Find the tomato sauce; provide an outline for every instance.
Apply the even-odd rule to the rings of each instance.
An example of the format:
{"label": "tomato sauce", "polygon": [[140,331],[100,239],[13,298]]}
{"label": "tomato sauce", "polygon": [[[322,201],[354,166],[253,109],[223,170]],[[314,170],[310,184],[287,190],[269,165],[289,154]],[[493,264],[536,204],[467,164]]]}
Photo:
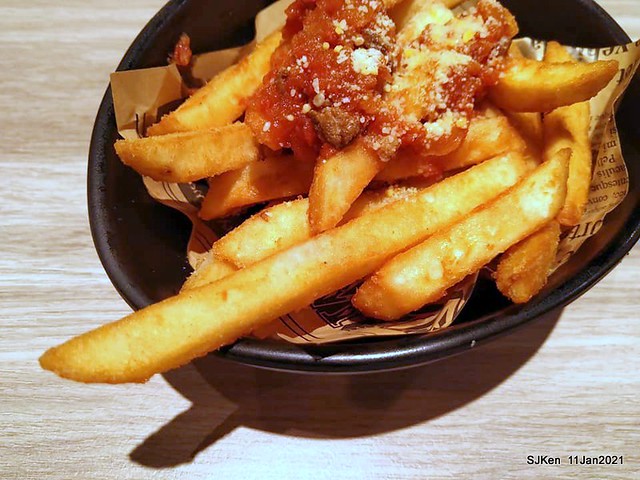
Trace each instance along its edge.
{"label": "tomato sauce", "polygon": [[[338,108],[360,125],[359,130],[367,124],[379,109],[384,85],[390,81],[393,68],[392,48],[395,40],[395,26],[385,13],[382,1],[364,0],[297,0],[287,9],[287,22],[283,32],[283,43],[272,58],[272,69],[265,78],[262,87],[250,101],[246,119],[261,143],[273,149],[291,148],[298,157],[315,159],[324,142],[318,135],[312,112],[328,107]],[[354,59],[361,56],[370,61],[359,72],[354,69]]]}
{"label": "tomato sauce", "polygon": [[[402,146],[424,156],[450,151],[463,139],[475,103],[499,77],[504,55],[517,28],[509,12],[492,0],[480,0],[477,8],[444,26],[440,25],[428,26],[417,41],[416,48],[456,52],[468,60],[447,70],[445,79],[432,86],[432,91],[438,89],[438,99],[423,118],[409,119],[401,109],[385,101],[385,93],[389,92],[394,73],[402,60],[403,51],[396,46],[396,29],[381,0],[295,0],[288,9],[282,44],[272,57],[271,70],[265,77],[262,85],[249,102],[244,121],[252,128],[259,142],[274,150],[291,149],[298,158],[309,160],[326,157],[343,148],[358,136],[364,136],[369,146],[378,152],[381,158],[388,159]],[[443,127],[443,119],[450,122]]]}

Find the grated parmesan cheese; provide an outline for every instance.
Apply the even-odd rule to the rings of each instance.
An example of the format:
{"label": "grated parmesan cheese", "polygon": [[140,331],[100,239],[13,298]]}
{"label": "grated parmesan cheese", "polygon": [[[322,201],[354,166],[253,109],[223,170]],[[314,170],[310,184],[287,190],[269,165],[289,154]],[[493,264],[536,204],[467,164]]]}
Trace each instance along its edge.
{"label": "grated parmesan cheese", "polygon": [[351,57],[353,70],[364,75],[377,75],[379,66],[383,59],[383,55],[381,51],[374,48],[370,48],[366,49],[362,48],[358,48],[352,52]]}

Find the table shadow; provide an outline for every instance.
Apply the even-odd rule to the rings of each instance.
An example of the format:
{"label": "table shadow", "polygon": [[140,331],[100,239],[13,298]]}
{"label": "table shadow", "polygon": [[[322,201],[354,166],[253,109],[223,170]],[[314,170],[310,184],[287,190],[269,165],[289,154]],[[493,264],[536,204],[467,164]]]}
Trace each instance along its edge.
{"label": "table shadow", "polygon": [[199,453],[238,427],[247,427],[279,434],[311,438],[349,438],[383,433],[425,422],[460,408],[495,388],[517,371],[534,355],[552,331],[562,311],[556,310],[512,333],[460,355],[422,366],[398,371],[353,375],[314,375],[279,372],[254,368],[208,356],[180,369],[164,374],[165,379],[182,395],[192,402],[192,406],[148,437],[129,454],[132,461],[153,468],[166,468],[189,462]]}

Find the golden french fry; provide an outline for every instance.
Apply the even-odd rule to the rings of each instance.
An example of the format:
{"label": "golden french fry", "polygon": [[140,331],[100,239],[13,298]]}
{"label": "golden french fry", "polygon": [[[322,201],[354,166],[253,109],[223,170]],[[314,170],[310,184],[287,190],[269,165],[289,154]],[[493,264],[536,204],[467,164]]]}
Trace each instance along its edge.
{"label": "golden french fry", "polygon": [[544,62],[553,63],[572,62],[576,62],[569,52],[559,43],[555,41],[549,41],[547,43],[544,55]]}
{"label": "golden french fry", "polygon": [[330,158],[317,162],[309,192],[309,223],[313,232],[318,233],[329,229],[338,224],[353,202],[362,192],[384,165],[376,153],[366,147],[363,140],[359,139]]}
{"label": "golden french fry", "polygon": [[235,266],[215,256],[213,252],[209,251],[204,261],[199,265],[196,268],[183,284],[181,291],[183,291],[196,288],[202,285],[208,284],[220,279],[238,270]]}
{"label": "golden french fry", "polygon": [[389,204],[416,194],[421,190],[434,184],[433,183],[417,187],[413,186],[395,185],[380,189],[367,191],[363,192],[361,196],[356,199],[349,210],[344,216],[340,224],[343,224],[355,218],[372,213]]}
{"label": "golden french fry", "polygon": [[618,71],[618,62],[613,60],[588,63],[575,63],[571,62],[553,63],[538,62],[530,59],[511,59],[498,84],[490,89],[490,98],[498,106],[506,111],[519,112],[547,112],[560,107],[588,100],[594,96],[610,82]]}
{"label": "golden french fry", "polygon": [[526,303],[546,285],[548,277],[555,264],[560,234],[560,224],[554,220],[520,242],[508,249],[501,257],[494,276],[498,290],[515,303]]}
{"label": "golden french fry", "polygon": [[374,181],[378,181],[391,183],[401,179],[420,176],[430,178],[437,178],[442,172],[467,167],[481,162],[489,158],[512,151],[521,152],[525,150],[527,146],[520,134],[510,123],[504,115],[487,117],[479,116],[472,119],[466,138],[457,149],[447,155],[423,157],[413,155],[409,152],[399,152],[398,156],[386,163],[383,169],[374,177]]}
{"label": "golden french fry", "polygon": [[365,215],[205,286],[184,292],[131,314],[120,320],[83,334],[47,351],[40,359],[41,366],[63,377],[85,382],[123,383],[145,381],[153,375],[179,366],[231,342],[278,317],[306,306],[318,298],[345,286],[377,269],[386,259],[419,242],[437,230],[455,221],[517,182],[527,168],[521,157],[514,154],[490,160],[443,181],[405,200],[399,200],[369,215]]}
{"label": "golden french fry", "polygon": [[431,157],[444,170],[453,170],[474,165],[494,156],[510,152],[524,152],[526,145],[522,138],[503,115],[495,117],[477,117],[470,122],[466,138],[457,149],[446,155]]}
{"label": "golden french fry", "polygon": [[237,63],[229,67],[217,75],[185,101],[182,105],[172,112],[162,117],[158,123],[149,127],[147,131],[148,136],[163,135],[168,133],[198,130],[227,125],[238,119],[246,109],[246,101],[260,85],[264,76],[270,70],[270,60],[273,53],[280,44],[282,36],[280,31],[276,31],[259,43],[252,52]]}
{"label": "golden french fry", "polygon": [[400,151],[397,156],[386,163],[383,168],[372,180],[376,182],[393,183],[399,180],[415,177],[432,178],[442,177],[443,171],[432,157],[424,157],[416,155],[409,151],[406,152]]}
{"label": "golden french fry", "polygon": [[265,201],[290,197],[308,193],[313,175],[313,163],[298,160],[291,156],[278,156],[249,164],[238,170],[231,171],[209,179],[209,189],[206,195],[199,213],[200,217],[207,220],[222,217],[240,208]]}
{"label": "golden french fry", "polygon": [[504,113],[526,143],[527,148],[531,155],[537,158],[541,161],[541,154],[543,146],[543,138],[542,115],[538,112],[513,112],[505,111]]}
{"label": "golden french fry", "polygon": [[[527,144],[528,149],[530,153],[541,161],[541,155],[543,143],[543,137],[542,116],[540,112],[518,112],[506,111],[504,112],[513,125],[520,133]],[[520,59],[525,58],[519,48],[513,43],[509,50],[509,57],[515,59]]]}
{"label": "golden french fry", "polygon": [[[241,268],[251,265],[275,253],[307,240],[312,236],[308,218],[308,199],[304,198],[283,203],[267,208],[251,217],[219,240],[212,247],[215,257]],[[417,188],[389,187],[384,189],[364,192],[354,203],[343,219],[344,223],[352,219],[372,212],[384,206],[418,192]]]}
{"label": "golden french fry", "polygon": [[393,258],[363,284],[352,299],[352,304],[367,316],[385,320],[394,320],[429,303],[436,301],[446,294],[446,290],[491,261],[495,257],[554,218],[564,202],[569,159],[569,153],[566,149],[553,159],[541,166],[510,190],[447,229],[437,233],[420,244]]}
{"label": "golden french fry", "polygon": [[159,181],[183,183],[194,181],[242,167],[252,162],[256,162],[260,157],[258,145],[248,127],[240,122],[232,125],[194,132],[183,132],[154,137],[118,140],[115,144],[115,149],[122,162],[131,167],[139,173]]}
{"label": "golden french fry", "polygon": [[[579,224],[587,204],[592,173],[592,159],[591,144],[589,136],[590,114],[590,102],[581,102],[554,110],[545,116],[543,121],[545,146],[543,156],[546,159],[553,157],[561,149],[568,148],[572,150],[565,204],[559,213],[557,219],[561,225],[572,226]],[[555,62],[563,61],[568,62],[574,61],[566,49],[556,42],[548,42],[544,61]]]}
{"label": "golden french fry", "polygon": [[213,244],[212,250],[216,256],[240,268],[253,264],[271,254],[302,242],[312,237],[307,217],[308,199],[305,198],[286,202],[270,207],[252,216]]}

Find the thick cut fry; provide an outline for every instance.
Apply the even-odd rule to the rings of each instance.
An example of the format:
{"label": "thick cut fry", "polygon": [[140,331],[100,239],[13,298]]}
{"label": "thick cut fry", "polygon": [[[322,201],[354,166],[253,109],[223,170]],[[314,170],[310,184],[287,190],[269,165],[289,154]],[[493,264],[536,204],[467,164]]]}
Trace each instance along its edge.
{"label": "thick cut fry", "polygon": [[258,160],[260,156],[258,145],[248,127],[240,122],[232,125],[194,132],[184,132],[155,137],[118,140],[115,144],[115,149],[122,162],[131,167],[139,173],[159,181],[183,183],[197,180],[239,168]]}
{"label": "thick cut fry", "polygon": [[280,316],[304,307],[320,297],[345,286],[377,269],[386,259],[419,242],[437,230],[455,221],[517,182],[527,169],[521,157],[510,155],[486,162],[445,180],[407,199],[392,203],[374,213],[359,218],[203,287],[187,291],[145,308],[122,319],[79,336],[47,351],[40,359],[41,366],[63,377],[79,381],[117,383],[145,381],[153,375],[179,366],[231,342]]}
{"label": "thick cut fry", "polygon": [[[427,186],[416,187],[412,186],[395,185],[381,189],[366,191],[354,202],[349,210],[344,216],[341,222],[342,225],[353,219],[373,212],[383,207],[399,200],[404,199],[416,194]],[[427,185],[432,187],[432,184]]]}
{"label": "thick cut fry", "polygon": [[591,63],[575,63],[571,62],[553,63],[538,62],[530,59],[512,59],[509,63],[498,84],[490,89],[490,97],[495,104],[506,111],[521,112],[547,112],[560,107],[588,100],[594,96],[610,82],[618,71],[618,61],[599,61]]}
{"label": "thick cut fry", "polygon": [[372,179],[376,182],[394,183],[399,180],[415,177],[432,178],[442,177],[443,171],[432,157],[423,157],[416,155],[409,151],[405,152],[401,150],[396,157],[392,159],[384,165],[383,169]]}
{"label": "thick cut fry", "polygon": [[308,199],[304,198],[279,204],[268,208],[251,217],[217,241],[212,248],[216,256],[240,268],[250,265],[276,252],[302,242],[310,238],[311,234],[307,217]]}
{"label": "thick cut fry", "polygon": [[187,279],[183,285],[181,291],[193,289],[220,279],[238,270],[235,266],[221,259],[214,255],[213,251],[209,251],[206,258],[194,271]]}
{"label": "thick cut fry", "polygon": [[539,112],[513,112],[505,111],[505,114],[526,143],[527,148],[531,155],[535,156],[540,162],[543,145],[543,139],[542,116]]}
{"label": "thick cut fry", "polygon": [[[309,239],[312,235],[308,220],[308,199],[304,198],[279,204],[268,208],[260,212],[248,219],[239,226],[217,241],[212,247],[215,257],[241,268],[251,265],[273,254]],[[352,219],[372,212],[384,206],[418,192],[417,188],[389,187],[385,189],[364,192],[354,203],[343,219],[344,223]]]}
{"label": "thick cut fry", "polygon": [[500,259],[494,276],[498,290],[515,303],[526,303],[546,285],[548,277],[555,264],[560,234],[560,227],[558,221],[552,221],[535,233],[508,249]]}
{"label": "thick cut fry", "polygon": [[429,303],[436,301],[446,294],[446,290],[491,261],[495,257],[554,218],[561,207],[564,200],[568,170],[569,152],[565,150],[554,159],[544,164],[512,189],[476,211],[463,220],[429,238],[422,243],[392,259],[362,285],[351,301],[366,316],[386,320],[396,319]]}
{"label": "thick cut fry", "polygon": [[448,154],[440,156],[419,157],[408,152],[400,151],[397,157],[389,161],[373,180],[378,181],[392,183],[398,180],[418,176],[430,178],[436,178],[444,171],[453,170],[470,166],[481,162],[492,157],[509,152],[523,152],[527,146],[522,137],[503,115],[488,117],[476,117],[471,121],[467,135],[460,147]]}
{"label": "thick cut fry", "polygon": [[[540,112],[520,112],[504,111],[511,122],[520,133],[526,142],[530,153],[537,158],[541,157],[543,142],[543,136],[542,117]],[[516,59],[520,59],[525,58],[518,47],[513,43],[509,50],[509,57]]]}
{"label": "thick cut fry", "polygon": [[470,122],[468,133],[460,147],[449,154],[432,158],[442,170],[452,170],[467,167],[481,162],[496,155],[500,155],[509,152],[522,152],[526,149],[526,145],[517,130],[513,128],[504,116],[497,117],[477,117]]}
{"label": "thick cut fry", "polygon": [[338,224],[353,202],[362,192],[384,165],[376,153],[366,147],[363,140],[359,139],[346,148],[330,158],[317,162],[313,176],[313,180],[309,193],[310,204],[309,213],[309,222],[313,233],[317,233],[327,230]]}
{"label": "thick cut fry", "polygon": [[222,217],[239,208],[265,201],[289,197],[308,193],[313,175],[313,163],[298,160],[291,156],[279,156],[270,158],[250,164],[238,170],[231,171],[209,179],[209,189],[206,195],[199,213],[200,217],[207,220]]}
{"label": "thick cut fry", "polygon": [[[572,105],[558,108],[545,116],[544,121],[544,133],[545,145],[543,159],[553,158],[560,149],[568,148],[572,150],[565,204],[559,213],[557,218],[561,225],[571,226],[579,224],[587,204],[592,173],[592,161],[591,144],[589,136],[590,114],[590,102],[582,102]],[[545,61],[555,62],[562,61],[573,61],[572,57],[561,45],[555,42],[549,42],[545,55]]]}
{"label": "thick cut fry", "polygon": [[166,115],[156,124],[149,127],[147,132],[148,136],[163,135],[168,133],[198,130],[230,124],[241,116],[246,107],[246,101],[260,85],[264,76],[269,70],[271,57],[273,53],[280,44],[282,36],[280,31],[276,31],[259,43],[251,53],[241,60],[218,74],[174,111]]}

